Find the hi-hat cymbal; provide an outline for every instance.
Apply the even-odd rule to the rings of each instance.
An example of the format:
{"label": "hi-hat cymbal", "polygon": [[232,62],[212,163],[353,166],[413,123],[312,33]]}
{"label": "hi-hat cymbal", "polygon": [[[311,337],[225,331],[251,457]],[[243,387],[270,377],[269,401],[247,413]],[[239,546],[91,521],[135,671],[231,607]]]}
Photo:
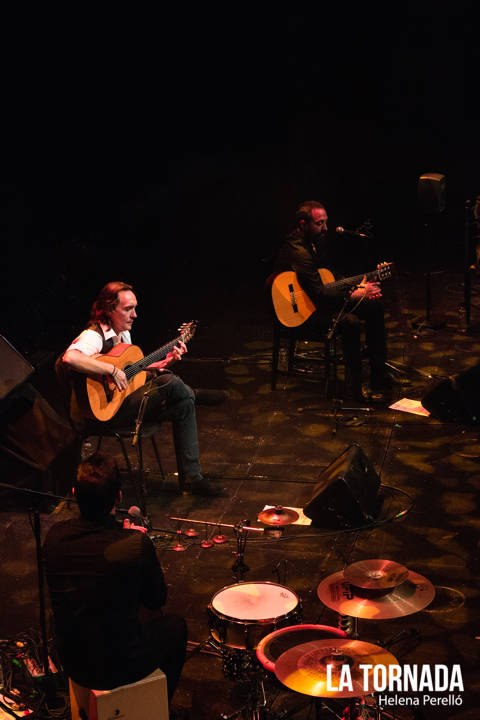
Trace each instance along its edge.
{"label": "hi-hat cymbal", "polygon": [[319,585],[317,589],[318,596],[322,603],[341,614],[353,617],[368,619],[389,619],[409,615],[425,608],[431,603],[435,595],[435,589],[432,583],[419,574],[409,570],[406,582],[389,590],[375,590],[356,587],[345,580],[344,571],[340,571],[325,578]]}
{"label": "hi-hat cymbal", "polygon": [[[374,692],[372,678],[375,665],[387,666],[398,664],[397,658],[383,648],[370,643],[348,639],[321,639],[298,645],[284,652],[275,662],[274,671],[276,676],[284,685],[297,692],[316,697],[358,697]],[[341,686],[340,682],[342,666],[348,665],[350,671],[351,687]],[[327,686],[327,664],[332,666],[330,680],[330,690]],[[359,668],[360,663],[373,666],[366,672]]]}
{"label": "hi-hat cymbal", "polygon": [[370,589],[386,589],[395,587],[403,583],[408,577],[408,569],[404,566],[393,561],[376,559],[370,559],[354,563],[344,568],[344,577],[346,581],[355,586]]}
{"label": "hi-hat cymbal", "polygon": [[263,523],[268,525],[281,526],[291,524],[299,519],[299,515],[296,511],[277,505],[276,506],[263,511],[258,516],[258,520]]}

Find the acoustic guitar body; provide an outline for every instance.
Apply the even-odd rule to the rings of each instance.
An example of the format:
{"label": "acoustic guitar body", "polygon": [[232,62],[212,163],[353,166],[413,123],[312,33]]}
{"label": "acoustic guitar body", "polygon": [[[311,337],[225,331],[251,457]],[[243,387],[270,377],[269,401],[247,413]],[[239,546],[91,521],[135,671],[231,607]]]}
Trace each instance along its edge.
{"label": "acoustic guitar body", "polygon": [[[108,421],[115,415],[122,404],[127,397],[145,384],[147,375],[146,371],[140,371],[131,378],[126,389],[122,391],[118,390],[109,375],[103,376],[97,375],[87,376],[86,383],[87,395],[91,413],[98,421]],[[144,355],[138,346],[120,343],[108,353],[94,356],[99,361],[114,365],[124,371],[131,365],[138,361],[143,359]]]}
{"label": "acoustic guitar body", "polygon": [[[277,318],[285,327],[296,327],[304,323],[315,312],[316,307],[302,288],[294,271],[285,271],[275,276],[271,287],[272,301]],[[321,268],[317,270],[324,285],[339,289],[341,293],[346,293],[350,288],[363,282],[372,280],[379,282],[391,276],[393,263],[389,262],[384,262],[377,265],[376,270],[356,276],[335,281],[334,275],[326,268]]]}
{"label": "acoustic guitar body", "polygon": [[[305,292],[298,281],[297,274],[293,271],[284,271],[274,279],[271,290],[272,296],[272,300],[277,318],[285,327],[297,327],[301,325],[315,312],[316,308],[314,304]],[[324,284],[334,281],[334,277],[330,270],[321,267],[318,272]]]}

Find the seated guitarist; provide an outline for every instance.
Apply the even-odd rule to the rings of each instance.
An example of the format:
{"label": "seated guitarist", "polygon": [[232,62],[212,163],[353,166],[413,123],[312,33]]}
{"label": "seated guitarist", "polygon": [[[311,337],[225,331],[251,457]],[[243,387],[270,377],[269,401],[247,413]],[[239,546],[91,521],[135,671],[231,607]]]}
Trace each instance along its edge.
{"label": "seated guitarist", "polygon": [[354,400],[363,401],[362,382],[361,346],[360,340],[361,321],[365,321],[366,341],[371,370],[370,383],[372,390],[382,392],[389,383],[390,377],[386,372],[386,344],[383,307],[379,282],[363,282],[353,289],[332,288],[323,284],[318,268],[332,269],[327,240],[327,213],[323,205],[316,201],[305,201],[296,211],[296,229],[288,235],[280,249],[274,267],[275,274],[292,269],[297,275],[298,281],[317,309],[301,327],[308,332],[323,334],[329,329],[335,316],[341,311],[347,297],[348,302],[335,330],[341,336],[344,359],[350,375],[350,395]]}
{"label": "seated guitarist", "polygon": [[[201,471],[195,409],[195,393],[181,379],[166,369],[169,364],[181,358],[186,349],[185,344],[180,342],[164,359],[149,366],[153,379],[148,383],[149,397],[143,418],[145,422],[170,420],[172,424],[178,471],[183,480],[184,487],[197,494],[215,496],[221,492],[213,487]],[[130,285],[120,282],[110,282],[101,291],[91,310],[90,323],[72,343],[63,355],[63,363],[72,370],[87,375],[109,375],[119,391],[127,388],[127,378],[122,369],[112,364],[98,360],[93,355],[107,353],[118,343],[131,343],[130,331],[136,316],[137,299]],[[108,425],[112,430],[133,427],[147,386],[142,386],[127,396],[114,417],[101,425]],[[76,423],[83,418],[74,400],[71,406],[71,417]]]}

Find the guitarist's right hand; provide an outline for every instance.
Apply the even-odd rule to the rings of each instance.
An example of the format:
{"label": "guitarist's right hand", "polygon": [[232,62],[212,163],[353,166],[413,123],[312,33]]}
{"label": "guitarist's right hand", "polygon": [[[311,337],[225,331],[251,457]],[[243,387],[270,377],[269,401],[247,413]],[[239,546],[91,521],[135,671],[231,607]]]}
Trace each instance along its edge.
{"label": "guitarist's right hand", "polygon": [[127,389],[128,383],[127,378],[123,370],[115,366],[115,370],[111,373],[111,378],[117,389],[121,391]]}
{"label": "guitarist's right hand", "polygon": [[380,286],[379,282],[366,282],[366,277],[364,277],[361,284],[351,293],[350,297],[354,300],[359,300],[363,298],[370,300],[371,299],[376,299],[382,297]]}

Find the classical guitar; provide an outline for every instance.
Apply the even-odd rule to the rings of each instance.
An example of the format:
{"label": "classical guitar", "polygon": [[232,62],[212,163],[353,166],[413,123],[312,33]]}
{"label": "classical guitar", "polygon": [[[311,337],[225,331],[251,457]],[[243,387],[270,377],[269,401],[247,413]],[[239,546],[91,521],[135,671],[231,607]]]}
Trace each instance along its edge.
{"label": "classical guitar", "polygon": [[[286,271],[277,275],[274,279],[271,288],[272,300],[277,319],[284,325],[288,327],[296,327],[302,325],[317,309],[300,284],[294,271]],[[393,264],[385,262],[378,265],[374,271],[336,281],[331,271],[325,268],[317,269],[324,285],[345,290],[362,282],[364,277],[369,281],[381,281],[391,276]]]}
{"label": "classical guitar", "polygon": [[126,398],[146,382],[146,369],[150,364],[164,359],[179,341],[186,343],[193,337],[196,329],[196,323],[192,321],[179,327],[180,335],[151,353],[145,357],[138,346],[121,343],[116,345],[108,353],[93,356],[98,360],[112,364],[124,371],[128,381],[128,387],[122,391],[118,390],[109,375],[105,376],[96,375],[86,376],[86,393],[90,412],[97,420],[104,421],[110,420],[117,412]]}

